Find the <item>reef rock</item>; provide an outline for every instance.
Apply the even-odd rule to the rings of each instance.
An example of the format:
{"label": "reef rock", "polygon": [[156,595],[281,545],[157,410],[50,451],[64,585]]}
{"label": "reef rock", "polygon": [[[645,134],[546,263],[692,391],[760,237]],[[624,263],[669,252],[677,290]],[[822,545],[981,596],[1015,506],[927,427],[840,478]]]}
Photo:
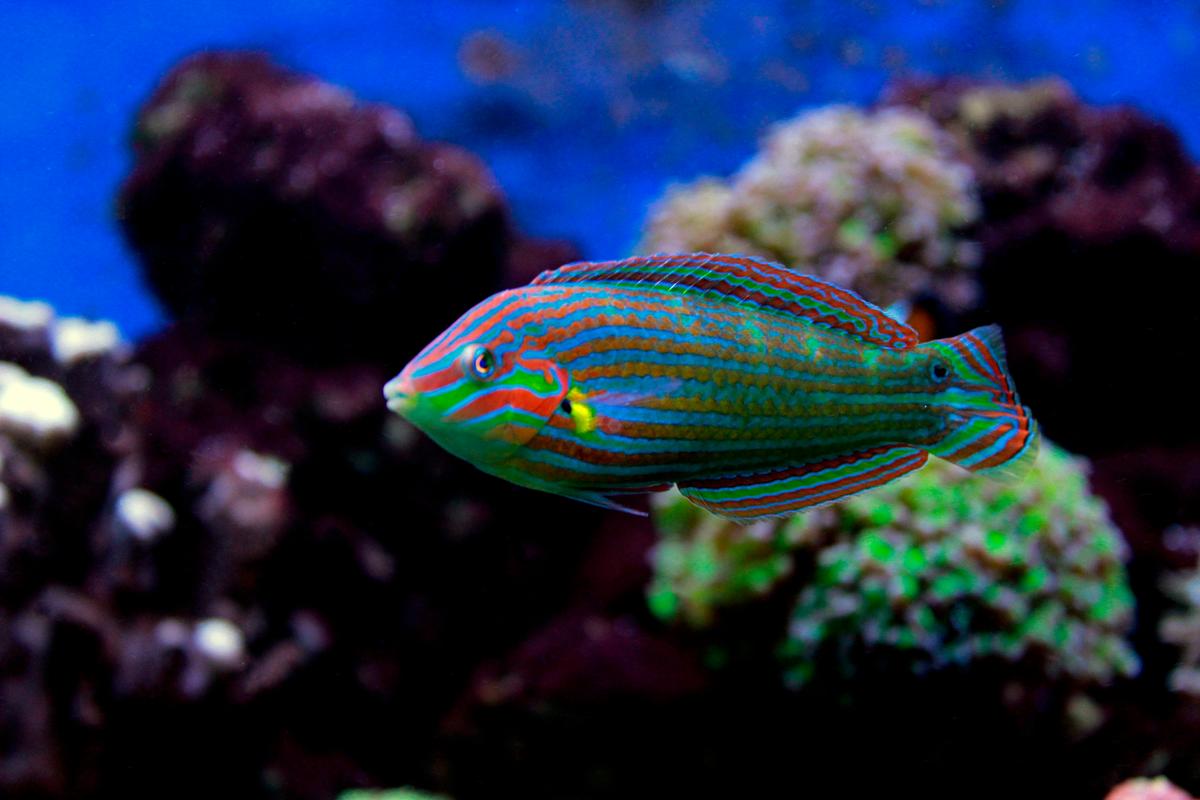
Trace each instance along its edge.
{"label": "reef rock", "polygon": [[[146,279],[167,310],[177,318],[201,319],[215,331],[251,336],[311,357],[409,354],[465,309],[500,286],[513,238],[503,197],[488,170],[474,155],[451,145],[421,140],[406,115],[387,106],[362,104],[341,88],[278,67],[259,54],[211,53],[188,58],[168,74],[138,115],[132,141],[137,163],[119,193],[120,218],[126,235],[141,259]],[[520,266],[521,273],[556,265],[564,249],[550,250],[553,263]]]}
{"label": "reef rock", "polygon": [[95,787],[86,766],[95,758],[95,733],[103,722],[101,681],[94,680],[110,657],[116,631],[90,584],[100,519],[107,505],[110,477],[129,446],[124,408],[140,384],[139,371],[128,364],[128,352],[110,323],[58,317],[47,304],[0,297],[0,794],[7,796],[84,796]]}

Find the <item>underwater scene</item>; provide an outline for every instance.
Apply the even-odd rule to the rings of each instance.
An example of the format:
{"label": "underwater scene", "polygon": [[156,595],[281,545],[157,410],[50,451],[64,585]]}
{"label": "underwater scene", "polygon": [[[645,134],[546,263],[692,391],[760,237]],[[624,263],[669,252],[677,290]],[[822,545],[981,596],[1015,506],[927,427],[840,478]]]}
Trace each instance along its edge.
{"label": "underwater scene", "polygon": [[164,797],[323,800],[666,797],[869,797],[1193,800],[1200,796],[1200,429],[1195,338],[1200,311],[1200,6],[1163,0],[543,0],[183,1],[8,0],[0,5],[0,363],[0,797],[21,800]]}

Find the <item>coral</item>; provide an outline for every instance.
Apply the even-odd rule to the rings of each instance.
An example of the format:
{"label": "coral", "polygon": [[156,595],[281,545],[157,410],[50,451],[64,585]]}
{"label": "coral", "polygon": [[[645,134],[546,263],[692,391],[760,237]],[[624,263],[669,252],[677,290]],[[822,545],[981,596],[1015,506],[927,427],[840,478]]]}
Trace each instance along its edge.
{"label": "coral", "polygon": [[119,332],[114,324],[106,320],[92,321],[76,318],[63,318],[54,327],[52,337],[52,349],[55,359],[59,362],[67,365],[103,355],[118,348],[121,342]]}
{"label": "coral", "polygon": [[14,364],[0,362],[0,433],[20,442],[39,449],[52,447],[71,437],[77,430],[79,423],[79,413],[60,385],[51,381],[32,376]]}
{"label": "coral", "polygon": [[74,376],[87,375],[88,365],[104,364],[110,367],[123,359],[127,350],[112,322],[88,320],[76,317],[58,317],[51,306],[41,301],[29,301],[0,295],[0,360],[14,363],[31,373],[44,377],[63,376],[83,388],[82,383]]}
{"label": "coral", "polygon": [[[1176,601],[1179,607],[1164,617],[1160,625],[1160,632],[1164,641],[1179,648],[1181,652],[1179,663],[1172,672],[1169,679],[1172,690],[1200,697],[1200,557],[1194,568],[1170,575],[1164,581],[1168,596]],[[1200,529],[1178,527],[1166,533],[1164,538],[1190,540],[1193,545],[1200,539]]]}
{"label": "coral", "polygon": [[1144,778],[1137,778],[1128,780],[1113,788],[1104,800],[1194,800],[1191,795],[1177,787],[1165,778],[1159,777],[1154,779]]}
{"label": "coral", "polygon": [[[128,363],[128,350],[110,323],[57,317],[49,305],[0,296],[0,486],[5,500],[0,515],[0,551],[0,577],[5,577],[5,551],[11,559],[16,551],[46,555],[45,543],[35,543],[32,539],[53,534],[61,525],[73,530],[84,519],[102,504],[112,464],[119,455],[124,406],[142,378]],[[25,534],[13,536],[13,528],[24,530]],[[16,579],[9,587],[22,583]]]}
{"label": "coral", "polygon": [[144,542],[151,542],[168,533],[175,527],[176,516],[171,506],[160,497],[144,489],[134,488],[122,492],[114,501],[114,524],[122,533]]}
{"label": "coral", "polygon": [[[367,790],[361,789],[349,790],[339,795],[338,800],[450,800],[446,795],[432,793],[407,787],[393,790]],[[1171,800],[1167,798],[1163,800]]]}
{"label": "coral", "polygon": [[954,307],[965,308],[974,300],[975,246],[958,234],[978,213],[970,169],[960,162],[947,136],[922,113],[894,109],[868,113],[841,106],[810,112],[775,127],[757,155],[729,180],[706,178],[672,189],[650,212],[640,251],[711,251],[759,255],[851,288],[882,306],[909,300],[922,291],[932,291]]}
{"label": "coral", "polygon": [[784,650],[794,680],[803,680],[823,646],[847,655],[859,647],[882,646],[904,652],[918,670],[994,656],[1016,661],[1033,655],[1051,675],[1061,672],[1083,680],[1104,682],[1136,671],[1138,661],[1124,640],[1132,624],[1132,600],[1124,572],[1125,547],[1102,502],[1090,494],[1082,465],[1059,450],[1046,446],[1033,473],[1017,485],[1005,486],[975,477],[938,461],[904,484],[844,503],[835,513],[834,536],[821,540],[815,580],[800,594]]}
{"label": "coral", "polygon": [[[1093,486],[1106,500],[1132,551],[1131,584],[1139,599],[1137,645],[1147,660],[1146,680],[1160,690],[1195,685],[1189,615],[1170,608],[1161,588],[1165,574],[1193,566],[1197,553],[1173,552],[1162,533],[1176,523],[1200,521],[1200,419],[1193,413],[1194,382],[1190,369],[1179,369],[1179,344],[1194,339],[1195,300],[1200,290],[1200,168],[1170,127],[1129,106],[1100,107],[1083,102],[1061,80],[1008,84],[959,79],[907,81],[892,88],[884,101],[923,110],[954,136],[977,178],[982,214],[974,230],[982,250],[979,273],[986,312],[956,322],[961,326],[990,321],[1003,326],[1010,366],[1022,396],[1050,437],[1093,462]],[[1157,638],[1164,629],[1185,646],[1183,658]],[[1158,719],[1152,725],[1165,731],[1169,725]]]}
{"label": "coral", "polygon": [[[1046,795],[1109,786],[1144,752],[1179,743],[1185,715],[1160,728],[1110,702],[1133,682],[1118,682],[1091,705],[1071,696],[1080,728],[1120,729],[1121,743],[1107,750],[1039,724],[1061,698],[1044,689],[1045,671],[1091,686],[1132,669],[1121,543],[1074,462],[1051,450],[1030,481],[1006,488],[935,466],[904,483],[788,522],[741,529],[708,519],[690,505],[661,508],[649,613],[644,599],[650,524],[506,486],[456,461],[384,409],[378,389],[405,359],[473,299],[574,256],[568,245],[527,240],[511,229],[503,200],[481,163],[457,148],[418,140],[403,116],[245,54],[190,58],[166,79],[138,119],[135,170],[121,191],[122,224],[174,323],[130,349],[106,323],[58,319],[49,305],[0,300],[0,379],[6,392],[0,460],[0,794],[19,798],[140,796],[185,782],[188,796],[334,798],[351,787],[422,785],[459,796],[584,796],[775,793],[783,781],[800,781],[815,794],[894,792],[897,776],[938,757],[917,779],[929,796],[1005,796],[1036,773],[1054,773]],[[734,194],[810,215],[794,236],[767,217],[749,217],[765,247],[812,247],[816,265],[881,302],[927,290],[962,309],[975,279],[967,234],[983,234],[985,270],[1020,266],[1008,245],[1051,217],[1052,243],[1087,242],[1089,257],[1109,258],[1096,230],[1163,245],[1151,228],[1092,221],[1047,199],[1074,177],[1056,165],[1016,194],[1001,194],[1001,155],[975,163],[1000,131],[1041,142],[1050,120],[1084,120],[1085,138],[1054,155],[1086,160],[1119,149],[1074,101],[1045,90],[975,96],[963,126],[931,107],[982,176],[984,218],[975,218],[971,181],[945,137],[915,113],[829,111],[796,123],[730,183],[705,181],[679,219],[725,214]],[[1015,327],[1014,369],[1051,363],[1031,342],[1072,341],[1087,329],[1094,368],[1117,336],[1105,324],[1054,331],[1032,279],[1018,292],[996,273],[988,285]],[[1185,212],[1163,172],[1167,141],[1137,126],[1132,138],[1156,142],[1129,185],[1148,194],[1157,175],[1171,214]],[[842,692],[785,691],[778,660],[794,681],[888,673]],[[849,193],[839,199],[817,185],[818,201],[783,197],[815,176]],[[1057,287],[1065,319],[1107,315]],[[1006,692],[1000,712],[984,678],[986,653]],[[1109,395],[1074,396],[1081,418]],[[1040,316],[1024,326],[1014,310],[1026,299]],[[1191,254],[1182,215],[1175,262]],[[712,642],[729,646],[724,669],[714,669]],[[1031,218],[998,202],[1003,196],[1037,211]],[[1184,775],[1185,755],[1172,755],[1171,775]],[[1183,469],[1165,456],[1155,476]],[[1023,765],[992,776],[995,763]]]}
{"label": "coral", "polygon": [[62,735],[65,727],[81,732],[96,730],[97,687],[74,679],[104,656],[114,633],[96,603],[81,590],[93,555],[89,538],[106,505],[110,475],[123,452],[124,407],[139,379],[111,325],[57,317],[47,304],[0,297],[0,792],[6,796],[82,795],[89,787],[76,767],[89,754]]}
{"label": "coral", "polygon": [[[190,796],[210,796],[237,786],[239,796],[331,797],[350,785],[435,782],[428,769],[433,730],[484,653],[512,646],[540,621],[535,608],[564,594],[599,514],[573,504],[530,519],[525,498],[439,451],[385,410],[379,387],[416,348],[467,306],[499,285],[576,257],[570,245],[526,239],[510,229],[502,198],[481,162],[457,148],[420,141],[397,110],[355,104],[344,92],[250,56],[213,54],[189,59],[168,78],[139,118],[136,166],[121,192],[122,221],[160,298],[178,320],[130,349],[108,323],[58,318],[48,304],[0,300],[0,795],[41,797],[141,795],[188,775]],[[372,731],[327,756],[328,731]]]}
{"label": "coral", "polygon": [[[200,327],[179,325],[142,343],[134,359],[154,379],[130,407],[136,421],[131,455],[122,463],[120,487],[159,496],[175,513],[171,530],[129,542],[111,534],[110,565],[103,575],[125,607],[146,609],[158,622],[140,631],[126,668],[140,698],[163,692],[190,708],[215,710],[304,739],[350,723],[383,733],[344,748],[345,763],[327,764],[319,785],[335,790],[363,769],[377,782],[427,779],[420,761],[442,709],[453,701],[480,654],[520,638],[541,598],[560,593],[597,514],[564,501],[550,513],[529,517],[527,500],[429,443],[383,407],[379,390],[388,373],[372,362],[317,367],[259,344],[214,338]],[[311,745],[302,741],[257,754],[261,764],[274,764],[291,786]],[[258,714],[276,706],[294,708],[305,717]],[[186,662],[174,673],[151,667],[173,659]],[[316,708],[299,699],[312,691],[326,698]],[[562,537],[561,525],[578,531],[576,537]],[[402,761],[386,754],[399,750],[411,753]]]}
{"label": "coral", "polygon": [[[368,362],[318,367],[258,344],[220,338],[183,323],[130,348],[54,347],[58,322],[49,307],[7,301],[0,337],[5,345],[4,391],[36,392],[38,403],[7,403],[0,446],[0,794],[48,796],[139,794],[173,775],[198,773],[196,791],[259,786],[268,771],[296,797],[327,797],[352,784],[433,780],[426,768],[432,733],[484,652],[512,646],[539,623],[536,608],[565,593],[598,513],[568,502],[530,519],[527,500],[424,441],[383,407],[379,391],[388,369]],[[339,758],[314,767],[326,731],[357,727],[377,733],[345,747]],[[46,427],[47,409],[75,408],[75,424]]]}
{"label": "coral", "polygon": [[499,286],[513,238],[503,197],[485,166],[472,154],[451,145],[422,141],[402,112],[384,106],[359,104],[345,91],[310,77],[291,73],[254,54],[210,53],[186,59],[167,75],[138,116],[133,138],[136,164],[120,192],[120,216],[126,236],[141,258],[147,281],[172,316],[203,319],[211,328],[268,341],[292,351],[323,358],[408,355],[464,309]]}
{"label": "coral", "polygon": [[747,526],[709,514],[674,492],[657,495],[653,500],[656,525],[661,538],[653,550],[655,573],[648,595],[649,607],[658,617],[669,620],[682,620],[692,627],[701,628],[712,625],[722,608],[750,601],[767,594],[794,571],[794,552],[804,544],[806,531],[799,526],[767,520]]}
{"label": "coral", "polygon": [[806,567],[812,571],[798,597],[780,654],[790,683],[798,686],[813,677],[817,665],[831,662],[845,677],[873,662],[903,663],[917,673],[952,665],[967,665],[990,657],[1038,663],[1046,674],[1104,683],[1137,670],[1137,658],[1124,640],[1132,624],[1132,600],[1124,572],[1125,546],[1100,500],[1090,494],[1082,462],[1047,444],[1030,476],[1014,486],[999,484],[936,461],[909,478],[834,505],[746,530],[682,507],[683,499],[666,500],[655,511],[664,540],[655,550],[656,577],[649,594],[652,609],[661,616],[706,626],[724,606],[771,592],[784,576]]}

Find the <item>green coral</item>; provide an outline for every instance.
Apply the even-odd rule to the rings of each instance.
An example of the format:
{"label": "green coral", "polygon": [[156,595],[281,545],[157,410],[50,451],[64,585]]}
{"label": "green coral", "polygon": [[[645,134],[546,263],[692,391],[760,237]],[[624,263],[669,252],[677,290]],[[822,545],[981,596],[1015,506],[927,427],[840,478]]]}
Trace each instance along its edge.
{"label": "green coral", "polygon": [[338,800],[450,800],[447,796],[410,788],[387,790],[378,790],[360,789],[348,790],[339,795]]}
{"label": "green coral", "polygon": [[784,577],[793,571],[793,552],[801,543],[795,536],[800,533],[795,526],[780,525],[776,519],[745,527],[708,513],[673,492],[655,497],[655,522],[661,538],[653,551],[656,575],[648,594],[648,603],[655,614],[664,619],[681,619],[693,627],[702,628],[711,624],[720,608],[744,602],[767,593]]}
{"label": "green coral", "polygon": [[1101,683],[1135,672],[1139,663],[1124,638],[1132,623],[1133,601],[1123,565],[1127,550],[1102,501],[1089,492],[1084,462],[1047,443],[1031,473],[1017,484],[1000,484],[937,460],[901,481],[817,510],[747,528],[710,516],[676,495],[660,500],[654,516],[662,539],[654,551],[655,577],[649,592],[651,609],[661,618],[703,628],[711,624],[722,609],[773,591],[785,575],[804,569],[808,579],[797,600],[779,653],[788,682],[798,686],[814,676],[818,663],[835,663],[843,675],[851,674],[867,653],[898,657],[916,673],[993,656],[1012,661],[1035,659],[1048,672]]}
{"label": "green coral", "polygon": [[761,152],[728,181],[710,177],[672,188],[652,210],[639,249],[643,252],[711,251],[759,255],[854,289],[870,300],[885,305],[910,299],[918,291],[933,290],[954,307],[963,308],[975,300],[975,284],[970,271],[977,261],[978,248],[958,233],[979,215],[972,173],[957,157],[950,138],[922,113],[909,109],[884,109],[870,114],[844,106],[813,111],[777,126],[767,138]]}

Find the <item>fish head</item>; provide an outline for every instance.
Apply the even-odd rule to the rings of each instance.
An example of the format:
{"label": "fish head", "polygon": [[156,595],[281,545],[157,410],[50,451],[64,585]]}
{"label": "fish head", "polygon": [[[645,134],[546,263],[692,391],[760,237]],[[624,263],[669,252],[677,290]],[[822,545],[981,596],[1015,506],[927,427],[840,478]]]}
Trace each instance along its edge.
{"label": "fish head", "polygon": [[570,387],[569,375],[544,348],[544,330],[534,322],[522,324],[506,311],[505,297],[515,292],[504,292],[485,301],[468,312],[429,345],[383,388],[389,409],[400,414],[450,452],[482,468],[494,470],[541,431],[566,397]]}

